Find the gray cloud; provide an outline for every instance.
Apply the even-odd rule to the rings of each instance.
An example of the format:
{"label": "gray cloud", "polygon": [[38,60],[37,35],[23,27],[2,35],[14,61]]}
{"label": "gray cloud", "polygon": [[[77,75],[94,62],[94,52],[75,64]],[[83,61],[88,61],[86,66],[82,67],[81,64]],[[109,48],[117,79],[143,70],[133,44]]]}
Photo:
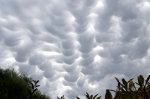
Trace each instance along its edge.
{"label": "gray cloud", "polygon": [[103,96],[105,88],[114,88],[116,84],[114,80],[115,76],[128,78],[135,77],[139,74],[148,75],[150,70],[149,65],[148,67],[150,56],[150,33],[150,22],[149,15],[150,2],[147,0],[128,0],[124,1],[114,0],[93,0],[95,1],[87,0],[47,0],[43,1],[39,0],[28,0],[24,1],[16,0],[0,0],[0,52],[1,50],[0,58],[1,62],[0,64],[2,68],[15,68],[16,71],[22,73],[26,73],[35,79],[40,79],[40,90],[46,94],[52,96],[51,98],[56,98],[57,95],[65,94],[67,99],[74,99],[74,97],[78,95],[82,97],[85,93],[87,91],[91,93],[101,93]]}

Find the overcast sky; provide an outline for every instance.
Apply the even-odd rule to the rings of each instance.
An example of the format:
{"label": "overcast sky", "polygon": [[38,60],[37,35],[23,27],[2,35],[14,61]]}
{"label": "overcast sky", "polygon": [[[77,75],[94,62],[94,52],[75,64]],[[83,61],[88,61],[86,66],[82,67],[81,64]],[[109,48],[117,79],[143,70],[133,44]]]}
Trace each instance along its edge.
{"label": "overcast sky", "polygon": [[116,84],[114,78],[115,76],[120,78],[124,77],[127,79],[142,74],[146,77],[150,72],[150,0],[0,0],[0,64],[1,68],[13,68],[20,73],[25,73],[34,78],[40,80],[40,90],[44,93],[51,96],[54,99],[58,96],[65,95],[67,99],[74,99],[78,95],[84,95],[86,91],[90,93],[98,93],[103,96],[106,88],[116,88]]}

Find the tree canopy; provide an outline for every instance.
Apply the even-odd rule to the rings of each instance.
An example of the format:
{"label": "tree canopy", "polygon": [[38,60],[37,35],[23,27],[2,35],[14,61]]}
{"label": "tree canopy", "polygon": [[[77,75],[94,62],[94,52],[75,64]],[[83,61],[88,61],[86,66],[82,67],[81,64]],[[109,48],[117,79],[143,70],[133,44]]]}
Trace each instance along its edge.
{"label": "tree canopy", "polygon": [[12,69],[5,69],[7,70],[0,69],[0,99],[49,99],[49,97],[43,94],[41,94],[41,93],[37,88],[41,85],[38,85],[38,82],[40,81],[32,80],[34,79],[28,77],[24,74],[18,74]]}

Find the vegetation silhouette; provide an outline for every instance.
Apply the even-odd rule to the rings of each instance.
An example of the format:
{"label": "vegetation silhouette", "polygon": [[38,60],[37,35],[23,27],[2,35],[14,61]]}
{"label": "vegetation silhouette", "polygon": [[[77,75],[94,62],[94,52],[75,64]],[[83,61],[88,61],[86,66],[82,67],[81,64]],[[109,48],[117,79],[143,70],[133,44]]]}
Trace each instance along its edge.
{"label": "vegetation silhouette", "polygon": [[12,69],[5,69],[7,70],[0,69],[0,99],[51,99],[47,96],[40,93],[42,92],[38,91],[37,87],[39,87],[38,82],[40,81],[32,80],[34,79],[28,77],[24,74],[18,74]]}
{"label": "vegetation silhouette", "polygon": [[118,83],[117,88],[116,90],[110,90],[114,92],[115,92],[115,96],[114,99],[150,99],[150,84],[149,79],[150,81],[150,74],[145,80],[144,77],[141,75],[140,74],[137,78],[137,82],[133,82],[133,78],[128,81],[126,81],[123,77],[122,82],[116,77],[115,78],[117,82]]}
{"label": "vegetation silhouette", "polygon": [[[24,74],[20,74],[16,73],[13,69],[5,69],[7,70],[0,69],[0,99],[49,99],[51,98],[43,94],[38,90],[39,84],[39,80],[33,80],[33,79],[28,77]],[[144,77],[141,75],[140,74],[137,78],[137,82],[135,82],[134,83],[133,78],[127,81],[123,78],[122,77],[121,82],[116,76],[115,78],[117,82],[117,86],[116,90],[108,89],[106,91],[105,95],[105,99],[150,99],[150,84],[149,79],[150,81],[150,74],[145,80]],[[85,98],[86,99],[101,99],[101,96],[97,95],[99,94],[91,95],[87,92],[86,91]],[[60,97],[57,96],[57,99],[65,99],[65,97],[64,95]],[[81,98],[77,96],[76,99],[81,99]],[[114,92],[114,96],[113,97],[112,92]]]}

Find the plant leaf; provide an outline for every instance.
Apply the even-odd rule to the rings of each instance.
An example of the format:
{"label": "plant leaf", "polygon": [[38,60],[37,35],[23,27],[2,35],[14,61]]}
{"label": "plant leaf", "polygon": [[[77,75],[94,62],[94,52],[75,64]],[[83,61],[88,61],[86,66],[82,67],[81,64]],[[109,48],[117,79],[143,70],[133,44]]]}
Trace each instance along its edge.
{"label": "plant leaf", "polygon": [[106,90],[105,99],[112,99],[112,95],[108,89]]}
{"label": "plant leaf", "polygon": [[146,84],[147,84],[150,78],[150,75],[149,75],[146,80]]}
{"label": "plant leaf", "polygon": [[118,83],[120,83],[119,79],[116,77],[115,78]]}
{"label": "plant leaf", "polygon": [[123,86],[127,91],[128,89],[127,87],[128,83],[127,82],[123,77],[122,82],[124,86]]}
{"label": "plant leaf", "polygon": [[141,75],[139,75],[138,78],[138,84],[142,87],[144,83],[144,77]]}
{"label": "plant leaf", "polygon": [[95,98],[99,95],[97,94],[93,97],[93,99],[97,99]]}

